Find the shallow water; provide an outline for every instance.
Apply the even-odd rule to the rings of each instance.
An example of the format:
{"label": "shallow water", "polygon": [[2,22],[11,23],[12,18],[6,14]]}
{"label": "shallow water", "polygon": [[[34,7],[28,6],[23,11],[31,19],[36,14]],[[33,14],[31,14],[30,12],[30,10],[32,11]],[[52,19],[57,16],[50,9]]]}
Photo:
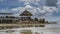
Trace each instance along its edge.
{"label": "shallow water", "polygon": [[[16,28],[16,29],[7,29],[7,30],[0,30],[3,31],[3,32],[0,32],[0,34],[20,34],[21,30],[31,30],[32,32],[40,32],[40,28],[39,27],[36,28],[36,27],[31,27],[31,28]],[[14,30],[15,32],[6,32],[8,30],[9,31],[9,30]],[[4,32],[5,31],[5,32]],[[33,33],[32,33],[33,34]]]}
{"label": "shallow water", "polygon": [[[36,27],[24,28],[16,28],[12,29],[0,30],[0,31],[4,31],[2,32],[0,32],[0,34],[22,34],[20,33],[22,29],[23,30],[31,30],[33,33],[31,34],[35,34],[34,33],[37,32],[40,34],[60,34],[60,25],[58,24],[46,24],[45,26],[47,27]],[[8,30],[14,30],[16,32],[7,32],[5,31],[10,31]]]}

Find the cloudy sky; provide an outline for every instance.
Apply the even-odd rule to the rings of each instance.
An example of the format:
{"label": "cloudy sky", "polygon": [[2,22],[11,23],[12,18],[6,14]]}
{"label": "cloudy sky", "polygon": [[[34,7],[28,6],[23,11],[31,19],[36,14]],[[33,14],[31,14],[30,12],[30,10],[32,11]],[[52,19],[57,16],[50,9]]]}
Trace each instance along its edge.
{"label": "cloudy sky", "polygon": [[40,18],[44,18],[49,21],[60,21],[60,0],[58,0],[57,5],[57,7],[53,6],[54,7],[50,6],[51,7],[47,6],[46,5],[46,1],[44,0],[0,0],[0,12],[6,12],[11,13],[9,12],[14,13],[14,16],[19,16],[19,14],[20,14],[26,9],[34,15],[32,17]]}

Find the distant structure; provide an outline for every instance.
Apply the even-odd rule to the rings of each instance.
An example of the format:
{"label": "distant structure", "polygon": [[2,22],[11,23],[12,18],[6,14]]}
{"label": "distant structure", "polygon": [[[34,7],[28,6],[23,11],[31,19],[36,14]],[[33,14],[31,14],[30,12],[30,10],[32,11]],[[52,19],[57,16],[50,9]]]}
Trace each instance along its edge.
{"label": "distant structure", "polygon": [[13,13],[0,13],[0,23],[12,23],[17,21],[15,20],[19,20],[14,16],[13,17]]}
{"label": "distant structure", "polygon": [[45,21],[45,19],[42,19],[38,20],[38,18],[33,19],[30,17],[34,15],[30,13],[30,12],[26,10],[22,12],[19,16],[20,16],[22,17],[17,17],[13,16],[13,13],[1,13],[0,14],[1,15],[3,14],[4,16],[0,16],[0,27],[1,29],[14,28],[19,28],[22,27],[20,28],[31,27],[45,27],[44,23],[45,24],[48,24],[48,21]]}
{"label": "distant structure", "polygon": [[46,5],[49,6],[57,6],[57,1],[59,0],[46,0]]}
{"label": "distant structure", "polygon": [[21,18],[21,20],[30,20],[32,15],[29,11],[25,10],[24,12],[20,14]]}

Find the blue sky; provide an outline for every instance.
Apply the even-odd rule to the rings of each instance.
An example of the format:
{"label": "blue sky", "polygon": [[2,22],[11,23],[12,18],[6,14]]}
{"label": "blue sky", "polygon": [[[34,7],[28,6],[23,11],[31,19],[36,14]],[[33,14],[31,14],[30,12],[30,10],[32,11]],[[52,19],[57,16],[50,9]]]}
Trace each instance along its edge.
{"label": "blue sky", "polygon": [[33,17],[42,18],[44,18],[49,21],[60,21],[60,1],[57,2],[57,6],[59,7],[52,6],[54,7],[49,6],[51,7],[47,6],[46,5],[46,1],[44,0],[0,0],[0,12],[10,12],[14,13],[14,16],[19,16],[19,14],[20,14],[26,9],[34,15]]}

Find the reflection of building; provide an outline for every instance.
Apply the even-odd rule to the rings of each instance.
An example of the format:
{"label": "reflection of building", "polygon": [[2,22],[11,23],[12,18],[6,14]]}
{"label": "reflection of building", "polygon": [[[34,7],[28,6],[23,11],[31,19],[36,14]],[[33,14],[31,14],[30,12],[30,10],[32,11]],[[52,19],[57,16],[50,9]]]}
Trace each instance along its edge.
{"label": "reflection of building", "polygon": [[20,13],[21,19],[22,20],[27,20],[31,19],[32,14],[26,10],[21,14]]}
{"label": "reflection of building", "polygon": [[15,20],[19,20],[14,16],[13,17],[13,13],[0,13],[0,23],[11,23],[17,21]]}
{"label": "reflection of building", "polygon": [[56,6],[57,5],[57,1],[59,0],[46,0],[46,5],[49,6]]}
{"label": "reflection of building", "polygon": [[22,29],[21,34],[32,34],[31,30],[23,30]]}

